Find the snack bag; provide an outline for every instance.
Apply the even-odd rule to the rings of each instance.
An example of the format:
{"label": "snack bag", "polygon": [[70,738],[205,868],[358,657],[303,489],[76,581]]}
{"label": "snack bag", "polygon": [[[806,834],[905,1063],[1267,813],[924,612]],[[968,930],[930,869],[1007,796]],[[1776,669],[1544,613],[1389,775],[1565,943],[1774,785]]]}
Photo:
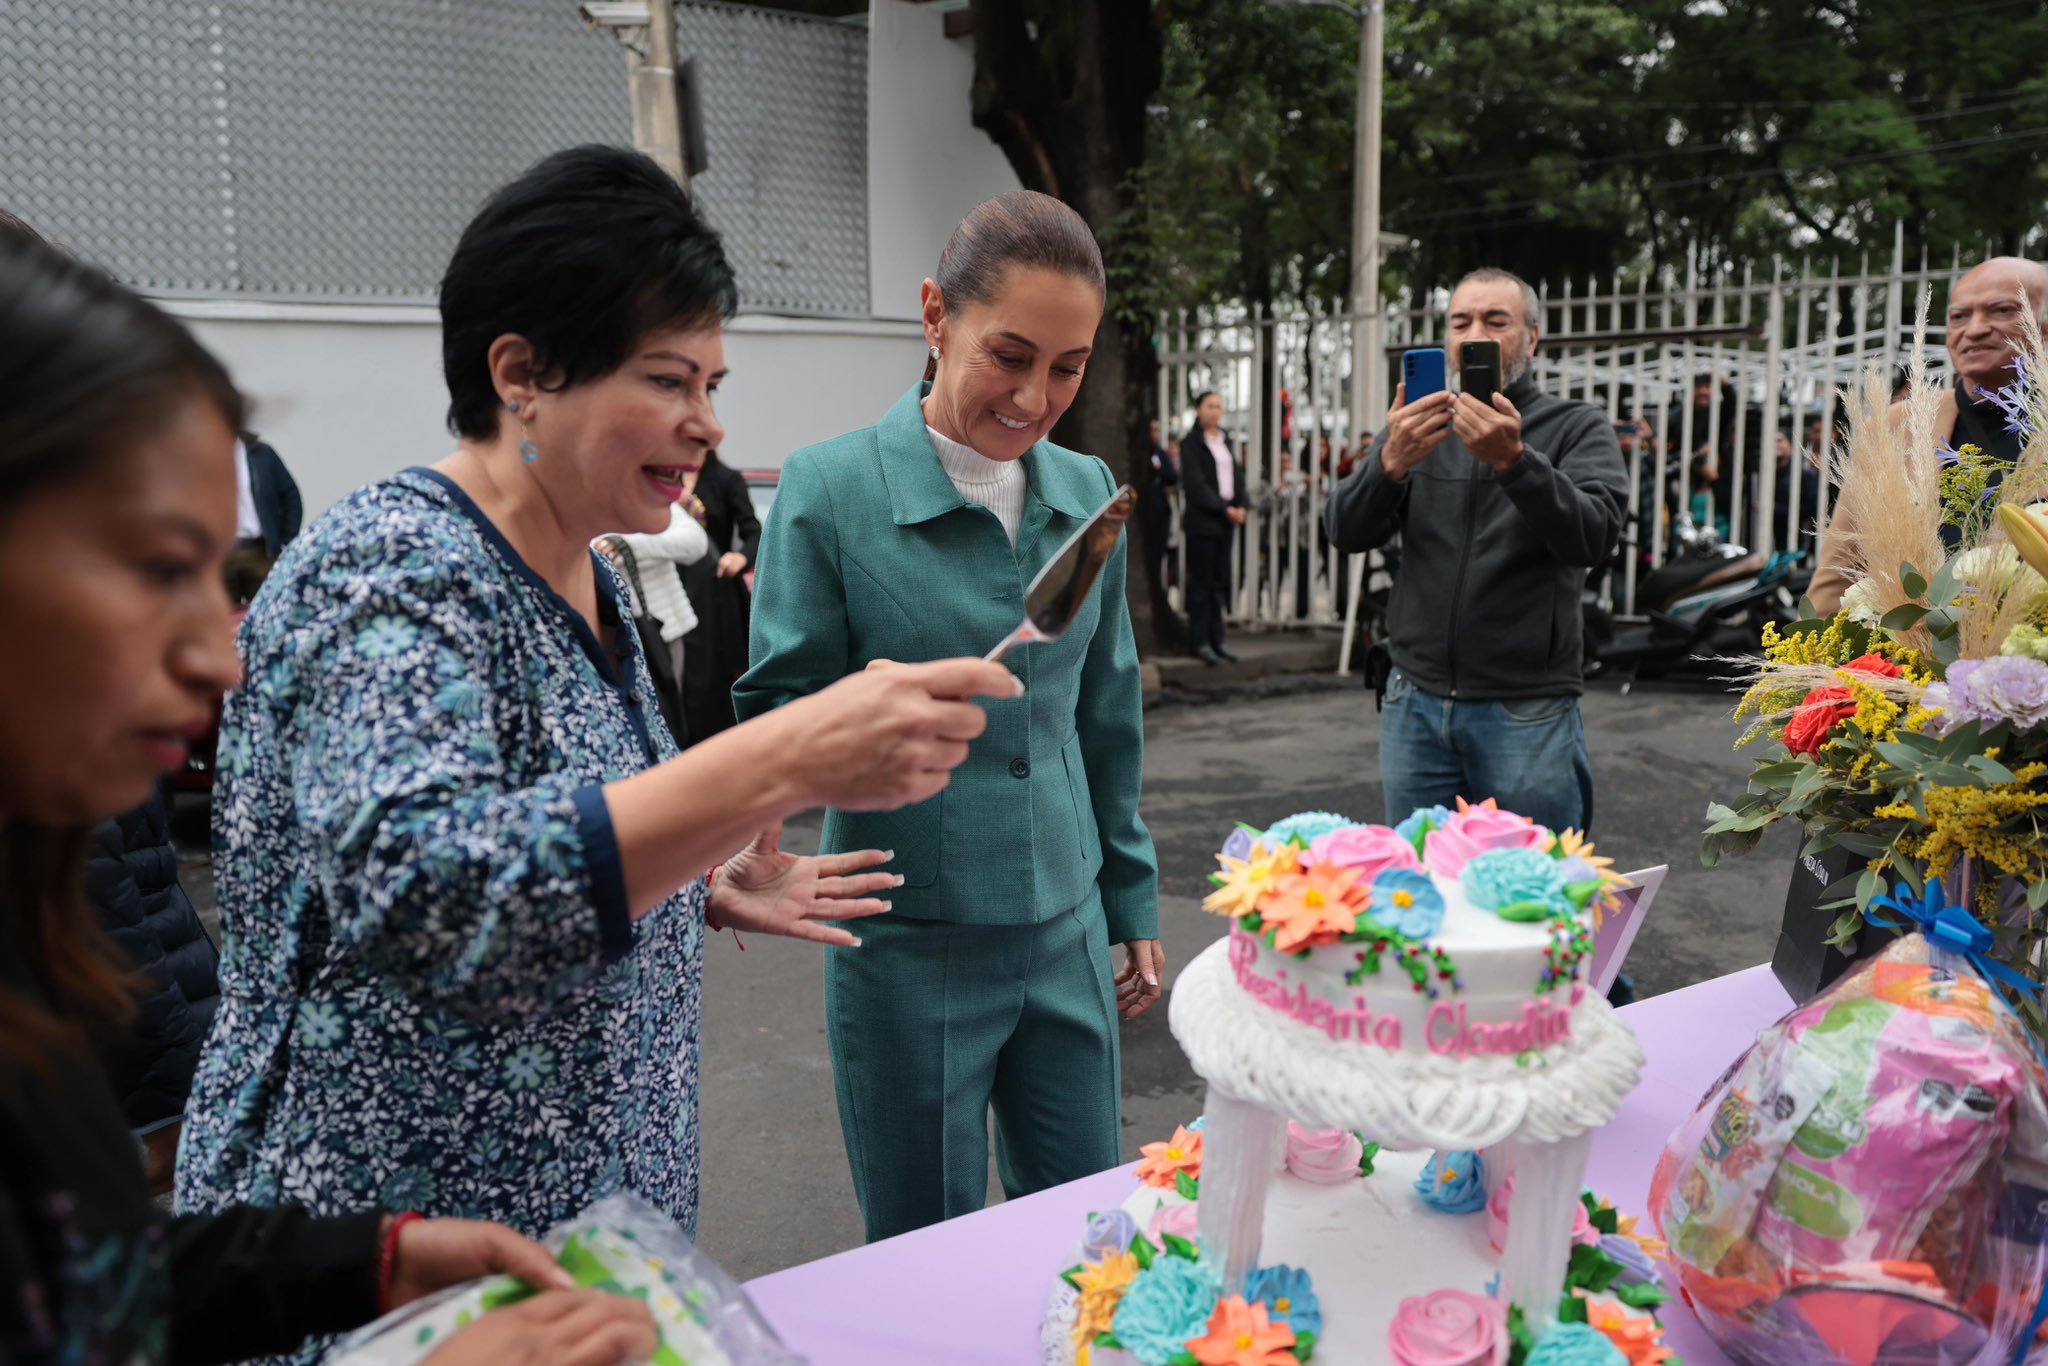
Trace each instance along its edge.
{"label": "snack bag", "polygon": [[1648,1215],[1668,1246],[1680,1290],[1724,1350],[1738,1362],[1788,1366],[1843,1362],[1867,1366],[1996,1366],[2048,1358],[2036,1316],[2048,1267],[2048,1073],[2034,1041],[1971,963],[1910,934],[1759,1036],[1668,1143],[1653,1177]]}
{"label": "snack bag", "polygon": [[[803,1359],[787,1351],[736,1283],[695,1248],[674,1222],[634,1195],[616,1195],[596,1203],[575,1219],[556,1227],[542,1240],[580,1286],[638,1298],[649,1304],[661,1341],[648,1366],[804,1366]],[[344,1340],[327,1359],[329,1366],[416,1366],[481,1315],[525,1299],[534,1292],[514,1279],[498,1276],[454,1287],[393,1312]]]}

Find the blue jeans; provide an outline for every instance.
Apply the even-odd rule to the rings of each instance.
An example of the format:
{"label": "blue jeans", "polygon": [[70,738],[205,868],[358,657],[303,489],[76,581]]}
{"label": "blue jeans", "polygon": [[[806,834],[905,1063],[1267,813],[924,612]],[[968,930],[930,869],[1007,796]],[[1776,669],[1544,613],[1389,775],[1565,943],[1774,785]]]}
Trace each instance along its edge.
{"label": "blue jeans", "polygon": [[1556,831],[1589,829],[1593,812],[1592,776],[1577,697],[1559,696],[1507,700],[1453,701],[1425,692],[1397,667],[1387,682],[1380,728],[1380,762],[1388,823],[1397,822],[1419,807],[1442,805],[1454,808],[1457,796],[1475,802],[1494,797],[1500,806]]}

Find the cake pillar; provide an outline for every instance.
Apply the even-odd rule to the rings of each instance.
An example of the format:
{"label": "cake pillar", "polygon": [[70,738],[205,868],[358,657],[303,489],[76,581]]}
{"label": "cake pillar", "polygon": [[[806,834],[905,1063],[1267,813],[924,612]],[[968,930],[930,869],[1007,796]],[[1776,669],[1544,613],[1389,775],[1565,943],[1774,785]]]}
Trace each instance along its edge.
{"label": "cake pillar", "polygon": [[1518,1142],[1513,1146],[1514,1182],[1501,1267],[1506,1297],[1522,1310],[1526,1323],[1539,1339],[1556,1320],[1557,1305],[1564,1286],[1573,1245],[1572,1238],[1593,1136],[1588,1132],[1552,1143]]}
{"label": "cake pillar", "polygon": [[1200,1246],[1204,1262],[1219,1267],[1224,1295],[1242,1294],[1249,1273],[1255,1269],[1260,1248],[1264,1210],[1272,1176],[1284,1150],[1286,1120],[1277,1113],[1228,1095],[1212,1085],[1208,1088],[1204,1114],[1203,1157],[1197,1213]]}

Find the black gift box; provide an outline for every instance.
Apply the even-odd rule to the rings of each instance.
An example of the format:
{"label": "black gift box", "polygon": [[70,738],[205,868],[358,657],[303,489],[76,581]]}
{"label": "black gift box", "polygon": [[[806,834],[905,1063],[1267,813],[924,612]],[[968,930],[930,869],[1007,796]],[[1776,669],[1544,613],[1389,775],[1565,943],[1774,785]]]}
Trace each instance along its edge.
{"label": "black gift box", "polygon": [[1826,990],[1857,964],[1880,953],[1896,937],[1893,931],[1865,924],[1850,945],[1837,947],[1825,943],[1844,907],[1823,908],[1820,903],[1840,899],[1850,888],[1838,889],[1832,896],[1824,894],[1830,885],[1854,874],[1867,860],[1844,849],[1836,848],[1795,859],[1786,899],[1780,934],[1771,964],[1775,976],[1798,1004],[1804,1004]]}

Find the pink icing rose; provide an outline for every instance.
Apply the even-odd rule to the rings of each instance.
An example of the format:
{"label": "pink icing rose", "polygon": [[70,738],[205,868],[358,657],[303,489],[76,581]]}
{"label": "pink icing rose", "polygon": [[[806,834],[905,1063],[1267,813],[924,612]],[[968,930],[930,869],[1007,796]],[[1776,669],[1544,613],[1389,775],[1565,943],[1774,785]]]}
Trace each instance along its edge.
{"label": "pink icing rose", "polygon": [[1490,1366],[1506,1357],[1505,1308],[1499,1301],[1457,1290],[1448,1289],[1402,1300],[1389,1327],[1389,1344],[1396,1366]]}
{"label": "pink icing rose", "polygon": [[1383,871],[1394,870],[1423,871],[1412,843],[1390,828],[1377,825],[1346,826],[1311,841],[1306,862],[1360,870],[1359,884],[1367,886]]}
{"label": "pink icing rose", "polygon": [[[1497,1187],[1487,1206],[1488,1231],[1490,1243],[1495,1252],[1504,1252],[1510,1202],[1515,1180],[1511,1175]],[[1575,1245],[1596,1246],[1600,1245],[1601,1235],[1591,1224],[1590,1216],[1582,1202],[1575,1205],[1574,1225],[1571,1237]]]}
{"label": "pink icing rose", "polygon": [[1359,1139],[1350,1131],[1339,1129],[1324,1131],[1308,1129],[1290,1119],[1285,1148],[1286,1170],[1300,1179],[1319,1185],[1336,1185],[1358,1177],[1363,1148]]}
{"label": "pink icing rose", "polygon": [[1167,1233],[1194,1242],[1198,1235],[1198,1207],[1196,1203],[1188,1203],[1164,1204],[1152,1215],[1146,1234],[1155,1243],[1159,1243]]}
{"label": "pink icing rose", "polygon": [[1431,873],[1452,881],[1460,877],[1466,863],[1481,853],[1503,849],[1546,850],[1552,841],[1551,833],[1526,818],[1499,810],[1492,798],[1477,805],[1467,805],[1449,817],[1444,826],[1429,833],[1425,839],[1424,861]]}

